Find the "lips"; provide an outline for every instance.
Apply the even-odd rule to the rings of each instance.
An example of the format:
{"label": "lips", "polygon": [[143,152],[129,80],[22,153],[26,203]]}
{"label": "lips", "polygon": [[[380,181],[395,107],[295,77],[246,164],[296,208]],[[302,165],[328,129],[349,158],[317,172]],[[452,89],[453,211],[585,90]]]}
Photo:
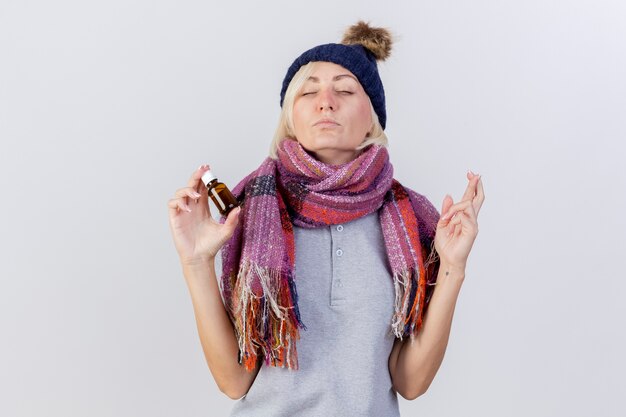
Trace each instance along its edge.
{"label": "lips", "polygon": [[326,118],[325,118],[318,120],[314,125],[314,126],[327,127],[335,126],[339,126],[339,123],[332,119]]}

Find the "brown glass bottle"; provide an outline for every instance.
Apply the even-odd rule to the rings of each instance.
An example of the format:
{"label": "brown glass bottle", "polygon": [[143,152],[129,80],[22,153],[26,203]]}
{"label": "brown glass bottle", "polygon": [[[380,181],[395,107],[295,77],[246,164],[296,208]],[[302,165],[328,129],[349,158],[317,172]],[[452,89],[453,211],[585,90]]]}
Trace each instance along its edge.
{"label": "brown glass bottle", "polygon": [[232,194],[225,184],[219,182],[209,169],[203,174],[202,179],[203,182],[207,188],[209,196],[218,209],[221,215],[227,216],[230,211],[231,210],[239,205],[238,201]]}

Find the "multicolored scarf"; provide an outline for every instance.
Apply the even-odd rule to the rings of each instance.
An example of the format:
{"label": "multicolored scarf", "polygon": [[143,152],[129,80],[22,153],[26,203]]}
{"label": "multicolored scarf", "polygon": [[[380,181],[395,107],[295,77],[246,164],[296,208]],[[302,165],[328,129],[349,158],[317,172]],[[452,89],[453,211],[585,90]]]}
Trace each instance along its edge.
{"label": "multicolored scarf", "polygon": [[234,325],[239,347],[239,360],[249,372],[254,369],[261,349],[266,365],[298,369],[296,342],[299,338],[299,328],[307,330],[300,316],[294,271],[295,253],[293,225],[306,228],[324,227],[347,222],[378,211],[395,291],[395,311],[390,323],[396,338],[413,337],[422,326],[422,320],[434,288],[439,262],[434,246],[434,236],[439,214],[432,204],[423,196],[403,186],[393,178],[393,170],[386,147],[371,145],[350,162],[336,166],[327,165],[308,154],[296,140],[286,139],[280,143],[277,160],[268,158],[232,190],[242,205],[239,222],[232,237],[222,249],[222,273],[220,289],[228,313]]}

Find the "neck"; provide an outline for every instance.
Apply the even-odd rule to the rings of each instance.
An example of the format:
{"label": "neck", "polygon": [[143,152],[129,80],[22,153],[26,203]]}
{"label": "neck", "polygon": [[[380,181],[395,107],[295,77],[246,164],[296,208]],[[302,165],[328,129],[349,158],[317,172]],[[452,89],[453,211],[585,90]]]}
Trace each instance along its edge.
{"label": "neck", "polygon": [[351,161],[355,159],[361,152],[361,150],[343,151],[331,150],[327,151],[321,150],[323,151],[311,152],[307,152],[315,158],[320,161],[328,165],[335,166],[342,165]]}

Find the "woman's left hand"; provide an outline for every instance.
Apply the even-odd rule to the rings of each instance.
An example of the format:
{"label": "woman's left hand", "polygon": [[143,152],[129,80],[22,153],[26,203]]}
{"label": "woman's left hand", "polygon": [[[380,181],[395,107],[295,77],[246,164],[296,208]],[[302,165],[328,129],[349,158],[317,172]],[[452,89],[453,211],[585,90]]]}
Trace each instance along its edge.
{"label": "woman's left hand", "polygon": [[455,204],[451,196],[446,195],[443,201],[441,217],[437,225],[435,240],[435,248],[442,264],[464,271],[471,248],[478,233],[477,217],[483,202],[485,198],[481,178],[470,171],[467,175],[469,182],[461,201]]}

